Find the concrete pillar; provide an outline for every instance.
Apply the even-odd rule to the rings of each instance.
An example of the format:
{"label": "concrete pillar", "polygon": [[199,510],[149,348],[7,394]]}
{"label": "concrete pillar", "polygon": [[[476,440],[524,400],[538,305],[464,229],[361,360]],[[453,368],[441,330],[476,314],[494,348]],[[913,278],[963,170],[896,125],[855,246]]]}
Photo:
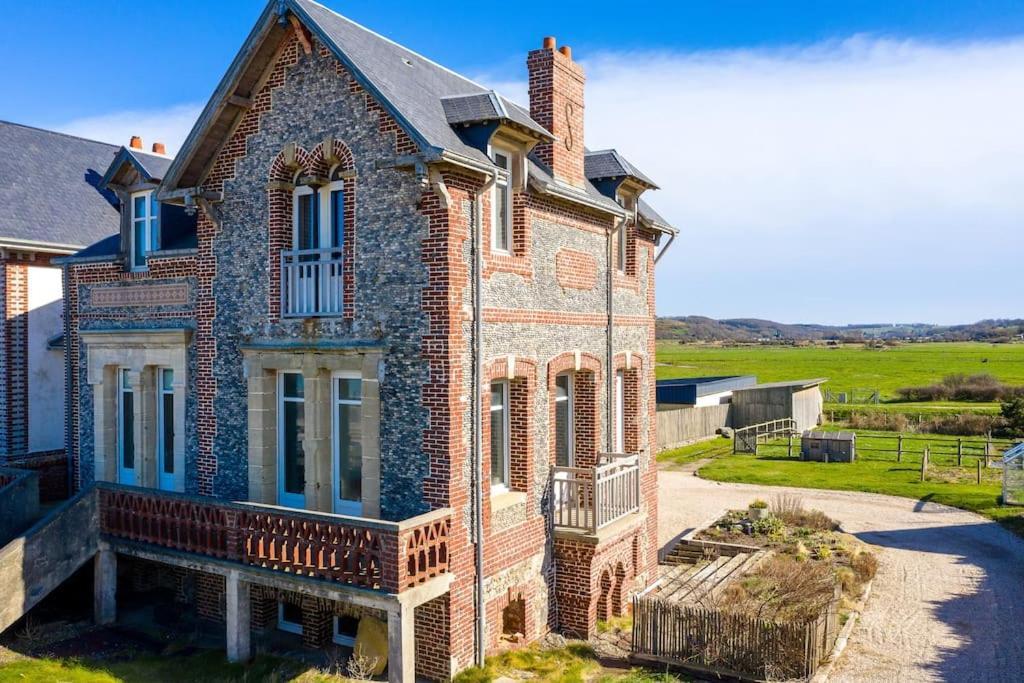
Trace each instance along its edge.
{"label": "concrete pillar", "polygon": [[415,647],[414,624],[414,607],[400,604],[397,608],[388,612],[388,675],[390,683],[415,683]]}
{"label": "concrete pillar", "polygon": [[117,558],[115,553],[108,547],[101,546],[94,558],[94,620],[99,625],[108,625],[114,623],[116,619]]}
{"label": "concrete pillar", "polygon": [[226,641],[227,658],[229,662],[247,662],[251,657],[251,605],[249,584],[241,580],[238,571],[231,571],[226,578]]}

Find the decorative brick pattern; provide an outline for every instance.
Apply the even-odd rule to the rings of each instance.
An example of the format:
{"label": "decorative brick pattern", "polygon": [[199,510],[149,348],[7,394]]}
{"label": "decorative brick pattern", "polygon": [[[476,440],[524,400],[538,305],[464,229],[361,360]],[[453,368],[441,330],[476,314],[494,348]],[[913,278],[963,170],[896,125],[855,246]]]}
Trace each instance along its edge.
{"label": "decorative brick pattern", "polygon": [[582,68],[567,55],[553,49],[542,48],[529,53],[527,60],[531,117],[555,136],[555,142],[537,145],[534,152],[541,161],[552,170],[554,177],[577,187],[583,187],[586,181],[584,171],[584,90],[585,78]]}
{"label": "decorative brick pattern", "polygon": [[556,277],[560,286],[569,289],[591,290],[597,285],[597,266],[596,259],[589,254],[571,249],[562,249],[557,252],[556,259]]}

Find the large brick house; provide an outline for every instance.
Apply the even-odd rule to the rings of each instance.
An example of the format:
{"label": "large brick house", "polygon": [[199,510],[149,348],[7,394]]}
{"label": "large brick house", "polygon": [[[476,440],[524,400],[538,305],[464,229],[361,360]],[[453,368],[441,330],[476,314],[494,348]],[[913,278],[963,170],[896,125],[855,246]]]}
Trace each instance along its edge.
{"label": "large brick house", "polygon": [[[251,653],[250,634],[277,629],[298,634],[309,647],[351,643],[359,630],[386,625],[391,680],[446,679],[502,646],[534,641],[552,630],[588,637],[599,619],[622,613],[629,595],[654,579],[657,552],[654,399],[654,263],[674,231],[640,197],[656,185],[615,151],[588,152],[584,146],[584,72],[568,50],[549,38],[528,55],[529,110],[308,0],[272,0],[262,14],[173,163],[151,170],[122,149],[104,179],[122,198],[121,233],[66,260],[71,470],[77,491],[94,491],[98,508],[97,607],[100,619],[113,619],[117,570],[170,588],[203,616],[225,622],[229,657],[245,660]],[[151,205],[177,208],[151,229]]]}
{"label": "large brick house", "polygon": [[62,287],[61,271],[52,260],[78,251],[116,229],[118,198],[101,187],[102,175],[112,161],[116,146],[7,122],[0,122],[0,323],[0,465],[40,471],[41,494],[48,500],[67,496],[67,461],[65,457],[65,366],[63,348]]}

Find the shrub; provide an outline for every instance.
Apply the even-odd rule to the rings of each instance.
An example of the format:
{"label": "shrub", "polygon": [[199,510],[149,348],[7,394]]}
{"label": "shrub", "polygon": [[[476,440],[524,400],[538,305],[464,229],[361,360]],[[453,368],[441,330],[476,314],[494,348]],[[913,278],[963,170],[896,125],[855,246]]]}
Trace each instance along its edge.
{"label": "shrub", "polygon": [[1002,417],[1005,421],[1005,429],[1008,435],[1013,437],[1024,436],[1024,397],[1017,397],[1001,405],[1001,413]]}
{"label": "shrub", "polygon": [[905,432],[909,430],[910,423],[906,415],[898,413],[876,412],[870,412],[868,413],[855,413],[851,414],[849,422],[850,427],[856,429],[890,431]]}
{"label": "shrub", "polygon": [[876,575],[878,562],[875,555],[865,551],[854,555],[851,559],[851,567],[860,582],[864,583],[870,580]]}
{"label": "shrub", "polygon": [[836,577],[842,588],[843,592],[852,594],[855,590],[858,584],[855,572],[851,569],[847,567],[840,567],[836,569]]}
{"label": "shrub", "polygon": [[772,508],[772,515],[782,520],[787,526],[800,528],[804,527],[809,529],[827,531],[835,530],[839,527],[835,522],[819,510],[806,510],[803,506],[802,500],[798,496],[791,494],[781,494],[775,497]]}

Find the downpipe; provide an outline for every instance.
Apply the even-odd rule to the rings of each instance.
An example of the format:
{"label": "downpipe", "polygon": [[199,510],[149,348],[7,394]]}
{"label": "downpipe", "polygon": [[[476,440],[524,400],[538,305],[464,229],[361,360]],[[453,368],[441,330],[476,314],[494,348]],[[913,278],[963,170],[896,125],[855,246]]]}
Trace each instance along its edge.
{"label": "downpipe", "polygon": [[[605,448],[607,453],[614,452],[615,399],[614,392],[615,373],[613,368],[614,358],[614,275],[615,271],[614,256],[614,239],[617,232],[626,230],[626,218],[616,219],[616,225],[608,231],[606,242],[606,261],[607,265],[606,284],[606,297],[607,314],[606,337],[606,418],[607,422]],[[624,233],[620,238],[625,239]]]}
{"label": "downpipe", "polygon": [[483,198],[496,183],[496,174],[491,172],[476,194],[472,235],[473,245],[473,360],[472,383],[473,445],[472,449],[473,485],[473,523],[475,542],[475,572],[474,657],[476,666],[483,667],[485,663],[485,624],[483,510],[482,499],[484,490],[482,456],[483,356],[483,323],[482,319],[483,301],[482,278],[483,266],[482,248],[483,242]]}

